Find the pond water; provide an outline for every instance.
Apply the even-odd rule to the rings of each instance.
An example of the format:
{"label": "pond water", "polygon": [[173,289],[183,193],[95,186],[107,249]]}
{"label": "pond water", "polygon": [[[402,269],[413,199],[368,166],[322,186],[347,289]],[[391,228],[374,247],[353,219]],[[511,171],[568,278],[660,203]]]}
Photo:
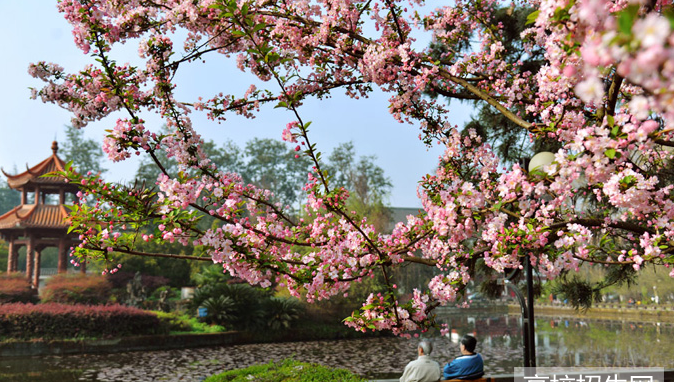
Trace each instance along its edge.
{"label": "pond water", "polygon": [[[386,337],[354,340],[301,342],[274,344],[255,344],[178,350],[137,352],[106,355],[83,355],[60,357],[37,357],[17,359],[0,359],[0,381],[200,381],[207,376],[226,370],[292,357],[299,360],[348,369],[369,378],[398,378],[406,363],[416,357],[416,345],[418,340]],[[674,368],[674,323],[638,322],[619,320],[583,320],[567,318],[539,316],[536,321],[537,361],[538,366],[646,366]],[[522,364],[521,320],[518,316],[501,313],[482,313],[461,310],[444,312],[437,318],[453,329],[453,334],[446,337],[436,336],[432,338],[435,349],[431,355],[442,364],[459,355],[458,345],[453,340],[465,333],[474,333],[478,339],[478,350],[485,358],[485,369],[488,374],[506,374]]]}

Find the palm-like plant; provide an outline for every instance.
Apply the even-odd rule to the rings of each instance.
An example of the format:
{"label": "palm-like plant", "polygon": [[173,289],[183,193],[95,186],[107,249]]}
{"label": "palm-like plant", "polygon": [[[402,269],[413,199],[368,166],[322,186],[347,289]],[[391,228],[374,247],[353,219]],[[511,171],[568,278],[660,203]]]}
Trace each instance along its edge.
{"label": "palm-like plant", "polygon": [[206,308],[207,312],[205,319],[207,323],[225,326],[236,318],[233,315],[235,304],[231,298],[222,295],[220,296],[216,296],[210,297],[203,301],[201,307]]}
{"label": "palm-like plant", "polygon": [[265,301],[264,306],[264,310],[265,314],[264,319],[266,326],[270,329],[275,331],[283,329],[288,329],[300,316],[304,310],[298,299],[291,298],[272,297]]}

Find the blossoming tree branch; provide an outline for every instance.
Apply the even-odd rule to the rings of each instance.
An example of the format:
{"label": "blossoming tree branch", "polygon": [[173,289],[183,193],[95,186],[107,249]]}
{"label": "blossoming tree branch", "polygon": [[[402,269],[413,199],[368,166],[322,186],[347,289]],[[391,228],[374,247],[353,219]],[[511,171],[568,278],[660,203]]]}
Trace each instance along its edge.
{"label": "blossoming tree branch", "polygon": [[[138,151],[148,153],[163,171],[158,151],[178,161],[181,172],[174,177],[164,170],[153,187],[117,185],[70,170],[63,175],[82,186],[82,199],[94,197],[96,204],[81,203],[72,213],[73,229],[81,234],[82,244],[73,251],[80,259],[107,259],[116,252],[152,256],[182,256],[137,252],[139,241],[178,242],[203,249],[200,255],[191,258],[221,263],[226,272],[262,287],[276,282],[310,301],[345,293],[351,284],[381,271],[390,292],[372,296],[346,322],[357,329],[390,329],[397,333],[426,328],[432,321],[432,308],[453,303],[471,277],[477,261],[499,272],[521,268],[526,255],[538,272],[550,278],[587,262],[639,269],[649,265],[669,267],[674,263],[674,205],[670,171],[674,115],[674,20],[669,2],[645,0],[527,0],[512,6],[533,8],[517,52],[508,52],[495,12],[503,6],[494,0],[455,0],[432,10],[421,0],[60,0],[57,6],[71,24],[76,45],[95,62],[76,73],[67,73],[57,64],[42,62],[31,65],[30,72],[47,83],[33,95],[72,111],[72,123],[79,128],[120,111],[127,115],[110,123],[103,149],[113,161],[122,161]],[[303,100],[336,92],[363,98],[376,87],[390,95],[390,111],[397,120],[419,124],[424,142],[440,142],[445,148],[436,172],[422,178],[418,191],[424,211],[398,224],[390,235],[377,231],[367,219],[344,207],[350,191],[332,186],[301,110]],[[291,122],[279,127],[279,134],[314,164],[305,186],[307,202],[298,216],[273,200],[273,192],[243,183],[239,175],[220,171],[201,150],[201,138],[189,115],[204,112],[212,121],[223,122],[233,113],[251,117],[268,107],[286,108]],[[459,132],[445,121],[449,111],[426,93],[487,103],[534,140],[553,139],[561,144],[551,164],[529,172],[516,163],[503,170],[500,158],[474,131]],[[176,73],[194,61],[207,60],[212,54],[235,58],[239,69],[256,75],[267,87],[261,90],[253,86],[244,94],[206,94],[198,99],[178,99]],[[397,299],[390,271],[409,262],[437,268],[437,276],[405,303]],[[137,44],[144,66],[121,64],[112,57],[112,47],[124,43]],[[444,50],[412,49],[413,36],[428,33]],[[146,126],[140,115],[148,112],[160,115],[169,133],[158,134],[159,126]],[[532,73],[521,62],[538,50],[545,61]],[[200,229],[196,223],[205,215],[218,220],[210,228]],[[187,31],[185,41],[178,41],[177,29]],[[154,233],[141,230],[149,226],[157,227]]]}

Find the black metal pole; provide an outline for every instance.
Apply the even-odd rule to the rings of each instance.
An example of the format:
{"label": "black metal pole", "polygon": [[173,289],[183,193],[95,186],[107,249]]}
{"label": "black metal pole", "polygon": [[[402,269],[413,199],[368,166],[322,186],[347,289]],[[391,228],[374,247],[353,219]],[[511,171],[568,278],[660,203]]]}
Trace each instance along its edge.
{"label": "black metal pole", "polygon": [[534,308],[533,272],[530,260],[530,256],[526,255],[524,259],[526,287],[527,291],[527,295],[526,300],[519,288],[512,284],[507,277],[504,281],[504,285],[514,292],[520,305],[522,317],[523,360],[525,368],[536,367],[535,331]]}
{"label": "black metal pole", "polygon": [[520,290],[507,279],[503,281],[505,282],[505,286],[510,288],[515,294],[517,298],[520,305],[523,325],[522,329],[523,349],[523,353],[524,367],[529,367],[531,361],[530,358],[531,351],[530,351],[529,328],[529,322],[527,305],[524,297]]}
{"label": "black metal pole", "polygon": [[533,272],[529,254],[525,256],[526,266],[527,299],[527,317],[529,321],[528,329],[529,351],[529,364],[525,367],[536,367],[536,355],[535,334],[534,305],[533,275]]}

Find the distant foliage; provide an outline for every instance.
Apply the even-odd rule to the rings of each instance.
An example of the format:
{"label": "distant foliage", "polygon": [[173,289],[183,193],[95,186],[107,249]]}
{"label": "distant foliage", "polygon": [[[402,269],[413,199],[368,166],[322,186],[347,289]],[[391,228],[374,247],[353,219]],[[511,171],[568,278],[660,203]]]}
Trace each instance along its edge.
{"label": "distant foliage", "polygon": [[167,331],[155,314],[133,308],[116,305],[100,306],[70,305],[51,303],[35,305],[18,303],[0,305],[0,338],[29,339],[33,338],[52,339],[98,337],[117,337],[133,335],[162,334]]}
{"label": "distant foliage", "polygon": [[307,382],[321,381],[342,382],[364,382],[366,380],[346,370],[325,367],[320,365],[305,363],[292,360],[284,360],[276,363],[272,362],[267,364],[251,366],[247,368],[229,371],[207,378],[204,382],[239,382],[262,381]]}
{"label": "distant foliage", "polygon": [[25,303],[32,302],[37,302],[37,297],[35,291],[31,287],[30,283],[23,273],[13,273],[11,274],[6,274],[0,275],[0,304],[9,303],[16,303],[21,302]]}
{"label": "distant foliage", "polygon": [[87,304],[94,305],[107,303],[110,297],[111,291],[111,284],[106,278],[101,276],[77,275],[60,274],[50,278],[42,289],[41,294],[41,300],[46,303],[53,302],[67,304]]}
{"label": "distant foliage", "polygon": [[[141,283],[144,288],[149,292],[153,291],[158,288],[169,284],[169,278],[161,276],[156,276],[141,274]],[[131,272],[120,271],[113,274],[109,274],[106,276],[113,288],[126,288],[127,284],[132,281],[135,273]]]}

